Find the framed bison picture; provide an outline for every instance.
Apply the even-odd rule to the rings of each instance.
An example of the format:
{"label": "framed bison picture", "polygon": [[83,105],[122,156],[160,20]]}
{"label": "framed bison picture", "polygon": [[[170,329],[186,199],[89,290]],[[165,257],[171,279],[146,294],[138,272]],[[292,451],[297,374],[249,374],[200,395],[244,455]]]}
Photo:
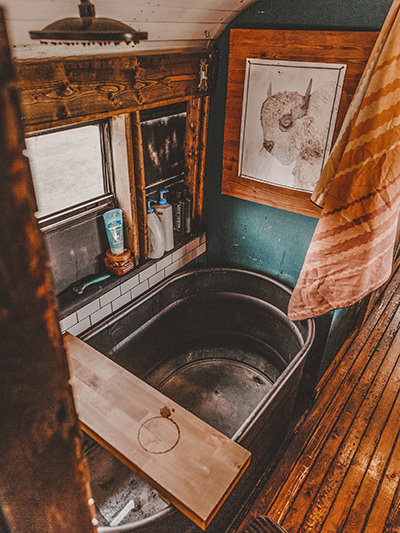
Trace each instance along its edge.
{"label": "framed bison picture", "polygon": [[324,164],[327,159],[377,36],[378,32],[346,31],[288,30],[263,30],[231,29],[230,36],[229,65],[225,120],[223,160],[222,193],[318,218],[321,210],[311,202],[310,197]]}
{"label": "framed bison picture", "polygon": [[312,192],[317,182],[329,153],[334,131],[346,68],[346,64],[299,62],[268,60],[247,58],[242,111],[239,159],[239,176],[297,190]]}

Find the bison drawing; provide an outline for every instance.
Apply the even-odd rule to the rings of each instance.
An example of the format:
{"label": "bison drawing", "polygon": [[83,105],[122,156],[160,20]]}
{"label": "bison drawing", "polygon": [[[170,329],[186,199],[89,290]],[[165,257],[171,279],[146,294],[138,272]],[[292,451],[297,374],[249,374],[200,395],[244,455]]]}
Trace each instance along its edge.
{"label": "bison drawing", "polygon": [[291,172],[293,176],[293,187],[310,190],[315,186],[321,171],[330,120],[330,108],[329,101],[334,90],[334,84],[327,82],[319,87],[316,91],[312,92],[313,79],[310,79],[304,94],[294,91],[284,91],[273,94],[271,83],[265,101],[262,103],[260,117],[263,136],[263,149],[275,157],[283,166],[293,165]]}

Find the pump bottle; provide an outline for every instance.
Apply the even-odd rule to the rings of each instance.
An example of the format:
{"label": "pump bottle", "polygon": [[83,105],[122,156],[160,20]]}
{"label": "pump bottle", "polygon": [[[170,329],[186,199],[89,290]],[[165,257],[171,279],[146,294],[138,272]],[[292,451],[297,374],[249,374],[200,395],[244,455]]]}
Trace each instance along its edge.
{"label": "pump bottle", "polygon": [[154,199],[150,198],[147,201],[147,215],[148,237],[148,253],[147,255],[149,259],[157,259],[163,256],[165,249],[164,232],[159,218],[155,212],[151,204],[156,202]]}
{"label": "pump bottle", "polygon": [[156,205],[155,209],[156,213],[160,220],[163,228],[164,235],[165,251],[172,250],[174,246],[173,223],[173,212],[172,205],[169,204],[164,196],[168,191],[167,189],[160,189],[160,197],[159,201]]}

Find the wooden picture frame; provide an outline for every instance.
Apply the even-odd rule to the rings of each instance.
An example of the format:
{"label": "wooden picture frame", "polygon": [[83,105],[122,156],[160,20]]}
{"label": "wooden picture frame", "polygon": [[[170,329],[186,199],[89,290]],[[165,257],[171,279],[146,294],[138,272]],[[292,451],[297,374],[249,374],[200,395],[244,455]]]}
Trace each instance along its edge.
{"label": "wooden picture frame", "polygon": [[243,95],[247,58],[254,58],[287,61],[296,61],[346,64],[347,68],[333,139],[335,141],[344,117],[376,39],[378,32],[297,30],[263,30],[231,29],[230,34],[230,47],[223,158],[222,193],[244,199],[317,218],[319,218],[321,210],[309,200],[312,193],[282,187],[245,178],[239,176],[239,154]]}

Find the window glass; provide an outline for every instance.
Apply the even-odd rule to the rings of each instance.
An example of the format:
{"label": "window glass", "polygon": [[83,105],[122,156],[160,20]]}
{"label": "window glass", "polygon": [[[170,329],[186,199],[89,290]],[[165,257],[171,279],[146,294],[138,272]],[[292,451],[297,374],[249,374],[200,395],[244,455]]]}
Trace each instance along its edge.
{"label": "window glass", "polygon": [[32,136],[26,139],[27,152],[30,162],[37,201],[39,211],[35,214],[40,218],[100,196],[106,192],[103,168],[101,129],[99,123]]}
{"label": "window glass", "polygon": [[151,110],[141,112],[141,123],[143,142],[143,154],[144,158],[146,190],[155,185],[159,185],[167,180],[173,181],[182,178],[185,168],[185,144],[186,122],[186,102],[177,104]]}

